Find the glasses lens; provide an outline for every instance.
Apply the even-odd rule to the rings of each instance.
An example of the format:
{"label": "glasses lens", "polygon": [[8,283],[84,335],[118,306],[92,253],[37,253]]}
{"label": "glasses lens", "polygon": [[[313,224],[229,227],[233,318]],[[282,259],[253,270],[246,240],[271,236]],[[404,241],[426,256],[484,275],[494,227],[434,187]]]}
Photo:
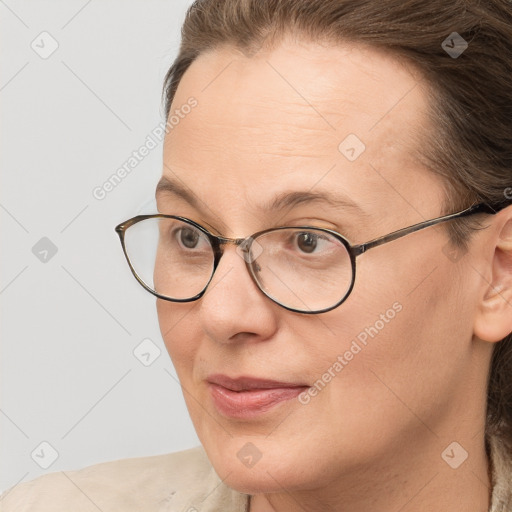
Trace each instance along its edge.
{"label": "glasses lens", "polygon": [[340,239],[323,230],[292,228],[287,228],[265,233],[255,240],[251,249],[254,262],[252,266],[255,279],[265,293],[281,304],[299,311],[318,311],[333,307],[343,299],[350,289],[352,281],[352,262],[348,250]]}
{"label": "glasses lens", "polygon": [[125,246],[127,254],[134,271],[142,282],[149,288],[158,294],[167,298],[180,300],[189,299],[200,293],[207,285],[212,275],[214,266],[214,253],[208,238],[204,233],[193,225],[177,219],[167,218],[150,218],[141,221],[129,227],[125,234]]}

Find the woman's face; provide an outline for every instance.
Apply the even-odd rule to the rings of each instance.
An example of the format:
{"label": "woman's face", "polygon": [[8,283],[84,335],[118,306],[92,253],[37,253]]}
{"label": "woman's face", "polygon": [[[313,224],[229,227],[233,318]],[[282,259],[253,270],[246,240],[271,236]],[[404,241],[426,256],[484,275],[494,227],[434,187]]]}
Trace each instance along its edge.
{"label": "woman's face", "polygon": [[[475,368],[472,341],[473,293],[481,279],[477,272],[468,272],[466,257],[455,257],[449,250],[448,239],[442,227],[432,227],[369,251],[357,258],[357,276],[352,294],[339,308],[316,316],[287,311],[264,296],[251,279],[240,251],[228,244],[206,294],[197,302],[177,303],[157,300],[161,331],[181,383],[194,426],[218,474],[233,488],[250,493],[320,488],[362,472],[403,463],[412,465],[416,446],[434,447],[441,465],[441,451],[454,440],[453,426],[475,388],[467,390],[467,383],[485,378],[486,366]],[[163,177],[187,190],[189,199],[165,186],[157,194],[159,212],[188,217],[215,233],[236,239],[275,226],[307,225],[334,229],[355,245],[442,214],[443,184],[414,158],[426,124],[426,101],[421,79],[388,56],[356,46],[327,47],[309,43],[285,42],[273,51],[249,57],[228,48],[204,54],[193,63],[181,81],[170,112],[182,112],[165,140]],[[211,384],[219,374],[231,379],[248,378],[278,381],[279,391],[235,391]],[[180,108],[194,97],[198,104],[185,116]]]}

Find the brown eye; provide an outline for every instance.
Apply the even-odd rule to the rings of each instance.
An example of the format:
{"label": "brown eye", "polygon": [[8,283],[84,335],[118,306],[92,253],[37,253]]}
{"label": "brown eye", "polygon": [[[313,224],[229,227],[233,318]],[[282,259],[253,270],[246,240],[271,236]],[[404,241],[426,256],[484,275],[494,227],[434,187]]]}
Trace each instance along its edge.
{"label": "brown eye", "polygon": [[192,249],[196,247],[198,243],[200,237],[198,232],[191,229],[183,228],[179,230],[179,240],[185,248]]}
{"label": "brown eye", "polygon": [[310,253],[314,252],[317,247],[317,242],[318,236],[311,233],[304,232],[306,233],[299,233],[297,236],[297,245],[300,250],[305,253]]}

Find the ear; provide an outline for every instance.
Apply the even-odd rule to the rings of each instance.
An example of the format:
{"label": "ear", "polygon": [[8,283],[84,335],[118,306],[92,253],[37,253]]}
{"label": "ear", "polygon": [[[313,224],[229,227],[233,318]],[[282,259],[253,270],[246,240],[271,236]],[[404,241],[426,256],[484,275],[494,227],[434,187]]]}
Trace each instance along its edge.
{"label": "ear", "polygon": [[488,262],[491,278],[490,282],[485,283],[483,295],[480,301],[475,319],[474,334],[483,341],[494,342],[500,341],[512,332],[512,207],[508,207],[497,215],[493,224],[497,228],[488,242],[492,242],[493,251],[491,251]]}

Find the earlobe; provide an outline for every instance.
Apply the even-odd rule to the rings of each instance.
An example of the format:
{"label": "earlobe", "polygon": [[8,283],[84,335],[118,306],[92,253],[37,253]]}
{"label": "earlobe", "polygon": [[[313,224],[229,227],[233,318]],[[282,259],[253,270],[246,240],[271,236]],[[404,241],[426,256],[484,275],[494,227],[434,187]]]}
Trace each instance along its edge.
{"label": "earlobe", "polygon": [[480,301],[475,319],[474,334],[483,341],[494,342],[500,341],[512,332],[512,208],[507,208],[503,213],[499,229],[493,243],[495,248],[488,262],[491,267],[491,281],[485,283],[484,293]]}

